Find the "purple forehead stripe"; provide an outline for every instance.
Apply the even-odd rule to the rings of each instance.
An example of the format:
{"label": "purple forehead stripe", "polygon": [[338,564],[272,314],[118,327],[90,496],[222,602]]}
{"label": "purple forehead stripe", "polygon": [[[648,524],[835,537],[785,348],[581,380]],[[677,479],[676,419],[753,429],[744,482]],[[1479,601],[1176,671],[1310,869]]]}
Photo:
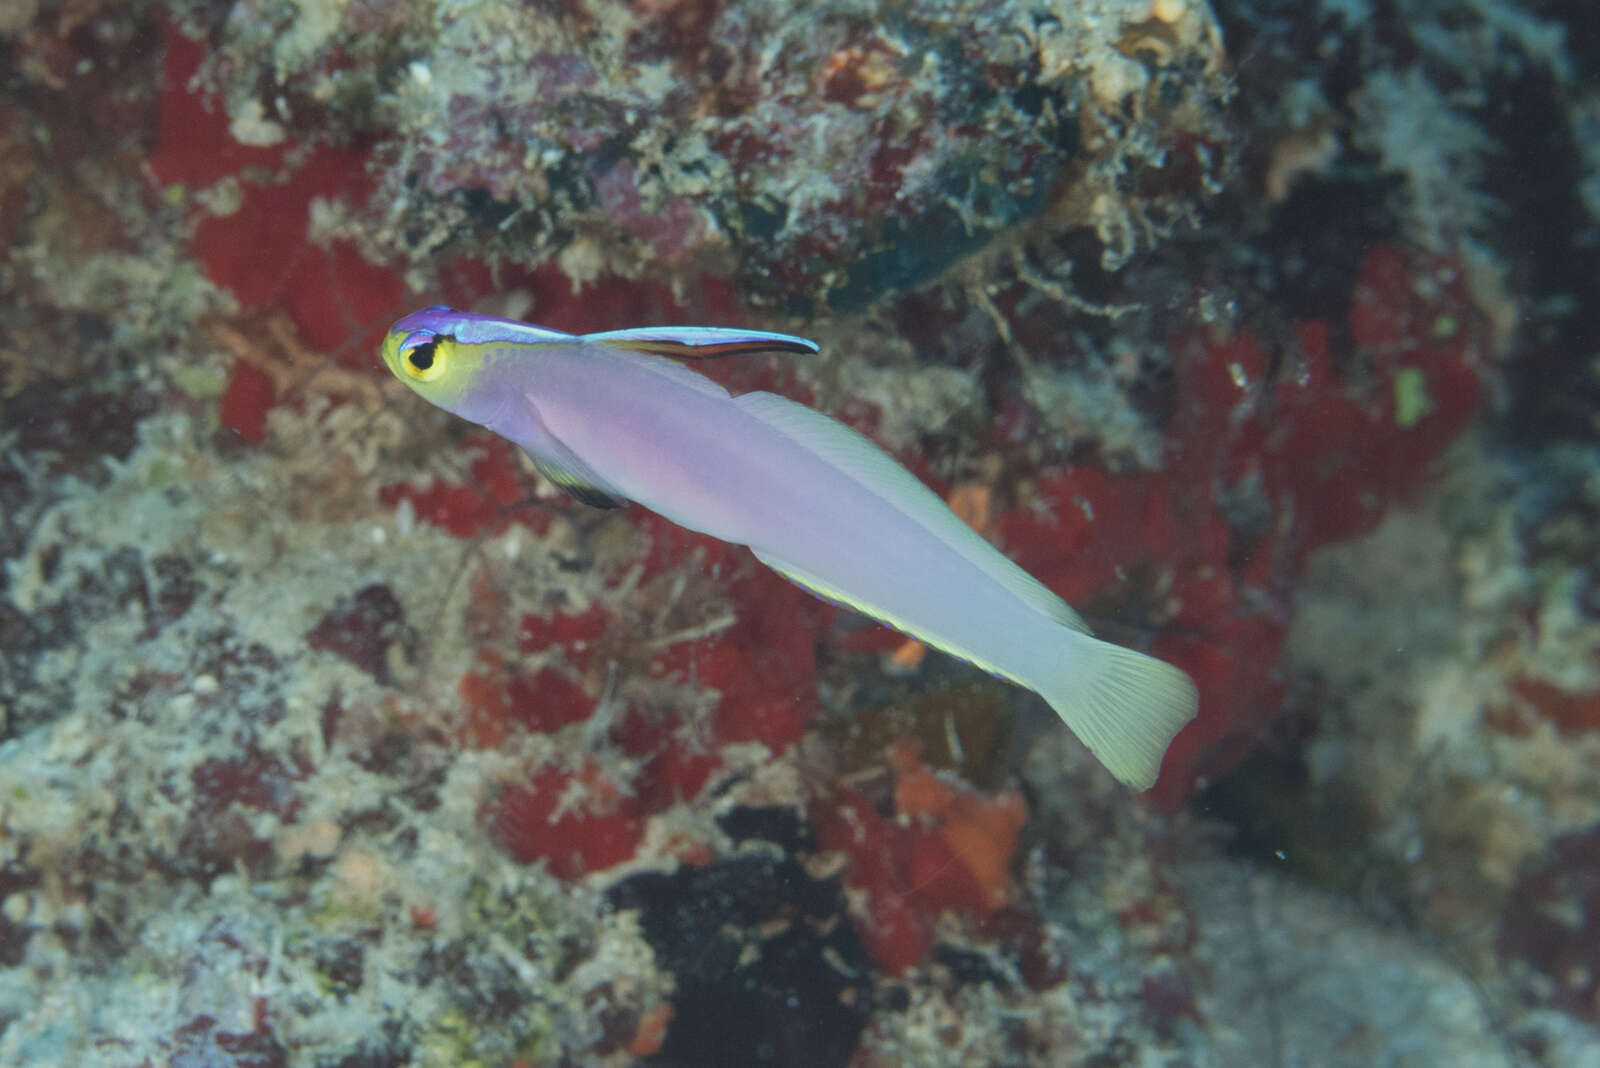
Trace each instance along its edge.
{"label": "purple forehead stripe", "polygon": [[463,312],[442,305],[428,307],[403,317],[391,329],[391,333],[449,335],[464,343],[471,344],[495,341],[512,341],[534,343],[570,339],[572,335],[515,321]]}

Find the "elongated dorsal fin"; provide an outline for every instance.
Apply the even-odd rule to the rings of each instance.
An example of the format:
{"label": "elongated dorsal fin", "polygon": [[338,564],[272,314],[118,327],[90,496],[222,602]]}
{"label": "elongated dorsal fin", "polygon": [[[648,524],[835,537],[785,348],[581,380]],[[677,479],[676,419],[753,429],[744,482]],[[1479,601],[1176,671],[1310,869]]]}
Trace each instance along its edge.
{"label": "elongated dorsal fin", "polygon": [[715,327],[669,327],[634,328],[584,335],[583,341],[601,343],[630,351],[679,359],[698,359],[769,352],[782,352],[811,355],[819,351],[816,343],[803,338],[777,333]]}

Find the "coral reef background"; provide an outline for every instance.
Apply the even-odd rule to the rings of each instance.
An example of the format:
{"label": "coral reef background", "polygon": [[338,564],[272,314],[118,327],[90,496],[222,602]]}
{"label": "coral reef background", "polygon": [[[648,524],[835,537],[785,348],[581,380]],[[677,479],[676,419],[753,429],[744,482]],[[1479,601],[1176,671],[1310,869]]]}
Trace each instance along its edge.
{"label": "coral reef background", "polygon": [[[20,1],[0,8],[0,1055],[0,1064],[373,1068],[413,1065],[1600,1065],[1600,67],[1600,21],[1583,0],[829,0],[800,6],[759,0]],[[1148,796],[1119,789],[1035,698],[804,594],[736,550],[636,510],[590,512],[554,493],[506,443],[417,402],[376,361],[389,322],[436,302],[582,332],[673,321],[775,328],[818,338],[822,355],[721,362],[707,369],[733,390],[776,389],[880,440],[979,530],[1086,614],[1098,631],[1188,669],[1203,701]]]}

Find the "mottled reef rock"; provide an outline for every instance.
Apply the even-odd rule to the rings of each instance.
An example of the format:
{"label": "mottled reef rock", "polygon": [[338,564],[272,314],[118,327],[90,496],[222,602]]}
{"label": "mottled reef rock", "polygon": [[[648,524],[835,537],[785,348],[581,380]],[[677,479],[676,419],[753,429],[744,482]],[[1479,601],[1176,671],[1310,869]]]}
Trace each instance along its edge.
{"label": "mottled reef rock", "polygon": [[[1198,1064],[1373,1063],[1403,1051],[1431,1063],[1597,1065],[1600,567],[1600,377],[1592,309],[1600,306],[1600,35],[1581,0],[1098,0],[751,3],[657,1],[31,2],[0,8],[0,844],[0,1064],[275,1066]],[[1119,789],[1035,698],[811,597],[731,548],[637,510],[588,512],[555,493],[504,443],[419,403],[379,367],[375,345],[399,314],[438,301],[581,332],[666,321],[768,326],[818,338],[823,353],[704,367],[732,390],[777,389],[869,433],[1108,636],[1169,658],[1195,676],[1203,702],[1148,798]]]}

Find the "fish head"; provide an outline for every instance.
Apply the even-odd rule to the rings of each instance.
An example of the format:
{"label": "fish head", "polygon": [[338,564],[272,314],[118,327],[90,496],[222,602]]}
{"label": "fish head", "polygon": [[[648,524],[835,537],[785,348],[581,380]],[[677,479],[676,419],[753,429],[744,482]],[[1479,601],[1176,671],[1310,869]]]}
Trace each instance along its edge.
{"label": "fish head", "polygon": [[395,323],[385,338],[381,352],[384,363],[397,378],[436,406],[462,415],[470,406],[483,369],[490,357],[491,345],[466,341],[458,336],[461,326],[470,324],[471,318],[444,306],[432,306],[406,316]]}

